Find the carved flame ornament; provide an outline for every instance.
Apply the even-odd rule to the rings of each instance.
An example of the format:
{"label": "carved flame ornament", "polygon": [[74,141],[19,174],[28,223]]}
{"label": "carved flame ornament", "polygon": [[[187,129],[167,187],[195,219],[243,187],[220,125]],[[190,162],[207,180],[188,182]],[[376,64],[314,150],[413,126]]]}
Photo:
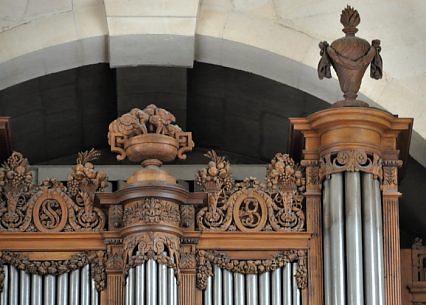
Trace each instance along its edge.
{"label": "carved flame ornament", "polygon": [[365,40],[355,36],[360,20],[359,12],[352,7],[348,6],[342,11],[340,22],[344,25],[343,31],[346,35],[342,38],[336,40],[330,45],[325,41],[319,43],[321,58],[318,65],[318,75],[320,79],[327,78],[331,78],[330,66],[332,65],[336,72],[338,77],[341,89],[344,94],[344,100],[334,104],[334,106],[368,106],[368,104],[362,101],[356,100],[363,76],[369,64],[370,66],[370,76],[375,79],[382,79],[383,71],[383,63],[380,54],[381,49],[380,44],[380,40],[373,40],[371,45]]}
{"label": "carved flame ornament", "polygon": [[200,210],[197,215],[197,223],[200,230],[226,231],[243,231],[247,232],[266,231],[303,231],[305,227],[305,216],[303,210],[303,202],[304,198],[302,194],[305,188],[305,180],[301,168],[286,154],[277,154],[272,160],[268,168],[265,182],[261,183],[254,178],[250,177],[239,183],[235,183],[231,177],[231,170],[229,162],[223,157],[218,156],[213,150],[205,154],[211,160],[206,168],[199,171],[196,181],[208,195],[208,206]]}
{"label": "carved flame ornament", "polygon": [[99,152],[93,150],[79,153],[77,162],[68,178],[66,186],[53,179],[45,180],[39,185],[33,185],[32,176],[27,159],[17,152],[12,154],[0,169],[0,230],[7,231],[31,231],[50,232],[73,231],[99,231],[104,229],[106,219],[103,211],[94,205],[95,192],[102,191],[107,184],[107,177],[105,173],[96,171],[91,162],[99,156]]}

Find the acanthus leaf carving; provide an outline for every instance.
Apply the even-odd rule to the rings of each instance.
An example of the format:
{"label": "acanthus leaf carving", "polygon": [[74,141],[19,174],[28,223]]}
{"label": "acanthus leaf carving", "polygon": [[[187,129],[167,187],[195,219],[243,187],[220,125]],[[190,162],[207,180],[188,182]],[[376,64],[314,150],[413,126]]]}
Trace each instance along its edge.
{"label": "acanthus leaf carving", "polygon": [[124,208],[123,217],[123,223],[127,226],[138,224],[149,224],[162,223],[171,224],[176,226],[180,226],[180,214],[179,205],[175,202],[152,197],[146,197],[146,198],[139,200],[132,201],[126,204]]}
{"label": "acanthus leaf carving", "polygon": [[219,157],[213,150],[205,155],[211,159],[207,168],[200,170],[197,177],[197,183],[201,185],[202,189],[208,193],[208,206],[200,210],[197,215],[197,225],[201,230],[224,231],[233,231],[237,230],[249,232],[256,231],[303,231],[305,226],[305,217],[303,209],[305,184],[306,184],[302,169],[286,154],[278,154],[272,159],[267,171],[265,182],[261,183],[251,176],[238,183],[234,183],[231,177],[230,164],[224,157]]}
{"label": "acanthus leaf carving", "polygon": [[197,267],[196,284],[198,289],[205,290],[207,283],[208,276],[214,276],[213,269],[213,264],[225,270],[236,273],[247,274],[260,274],[266,272],[273,271],[279,268],[285,267],[289,263],[297,262],[298,266],[295,276],[298,288],[303,289],[307,287],[307,263],[306,259],[307,255],[307,250],[285,250],[281,251],[273,257],[269,259],[243,260],[233,259],[224,253],[215,251],[199,250],[196,255],[197,263]]}

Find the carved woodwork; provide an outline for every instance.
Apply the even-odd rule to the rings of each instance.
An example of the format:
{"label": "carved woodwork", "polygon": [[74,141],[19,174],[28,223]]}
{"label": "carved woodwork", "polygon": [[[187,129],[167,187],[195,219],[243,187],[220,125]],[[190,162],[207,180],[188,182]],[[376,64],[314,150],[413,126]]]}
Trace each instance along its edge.
{"label": "carved woodwork", "polygon": [[326,41],[319,42],[319,45],[321,58],[318,65],[318,75],[320,79],[327,78],[331,78],[331,73],[330,66],[332,65],[336,72],[339,80],[341,90],[344,94],[344,100],[335,103],[334,106],[340,107],[343,106],[368,106],[368,104],[362,101],[356,100],[363,76],[369,64],[371,68],[370,74],[371,78],[378,79],[382,78],[383,72],[383,63],[380,54],[381,51],[380,40],[373,40],[371,45],[365,40],[354,35],[359,30],[356,28],[360,22],[360,17],[358,11],[348,5],[342,12],[340,21],[344,27],[343,31],[346,35],[342,38],[336,40],[329,45]]}
{"label": "carved woodwork", "polygon": [[32,180],[32,174],[30,170],[28,160],[19,153],[15,151],[0,168],[0,230],[5,231],[57,232],[66,231],[96,231],[103,230],[106,220],[104,212],[94,205],[95,191],[102,191],[107,184],[107,177],[105,173],[96,171],[91,161],[98,157],[98,152],[93,150],[80,153],[69,177],[66,186],[60,182],[53,179],[43,181],[40,185],[33,185]]}
{"label": "carved woodwork", "polygon": [[303,231],[305,227],[305,215],[303,211],[303,202],[304,198],[302,193],[305,189],[305,179],[300,167],[286,154],[278,154],[274,157],[269,165],[265,182],[261,183],[253,178],[248,178],[237,184],[231,178],[231,167],[224,157],[217,156],[216,152],[212,151],[205,155],[211,159],[207,168],[202,169],[197,175],[197,182],[208,195],[208,206],[200,210],[197,215],[198,228],[202,230],[255,232],[260,231]]}
{"label": "carved woodwork", "polygon": [[273,271],[284,266],[289,263],[296,262],[298,263],[298,269],[295,277],[297,282],[298,288],[303,289],[307,287],[307,275],[306,260],[307,254],[305,250],[284,250],[269,259],[249,260],[241,260],[233,259],[221,252],[201,250],[197,252],[197,287],[203,290],[206,288],[208,276],[214,276],[212,265],[216,265],[223,269],[233,272],[245,274],[259,274],[264,272]]}
{"label": "carved woodwork", "polygon": [[[76,270],[81,268],[88,264],[92,264],[92,277],[95,282],[97,290],[102,291],[106,286],[106,277],[105,266],[106,260],[104,251],[88,251],[77,254],[67,260],[46,260],[40,261],[32,260],[28,257],[17,252],[4,251],[0,251],[0,265],[1,267],[5,264],[13,266],[19,270],[22,270],[31,274],[45,275],[49,274],[54,275],[58,275]],[[0,291],[2,290],[4,278],[3,268],[0,269]]]}

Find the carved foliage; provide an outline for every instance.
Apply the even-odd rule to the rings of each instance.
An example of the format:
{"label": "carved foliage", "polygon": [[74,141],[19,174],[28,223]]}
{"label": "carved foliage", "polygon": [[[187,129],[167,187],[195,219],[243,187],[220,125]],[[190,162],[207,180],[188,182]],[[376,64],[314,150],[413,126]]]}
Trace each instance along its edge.
{"label": "carved foliage", "polygon": [[383,177],[382,186],[383,192],[384,194],[389,193],[393,193],[398,191],[398,168],[402,165],[402,161],[398,160],[386,160],[384,161],[383,162]]}
{"label": "carved foliage", "polygon": [[230,175],[230,165],[223,157],[219,157],[213,151],[205,155],[211,159],[207,168],[198,172],[197,183],[201,185],[202,189],[208,192],[208,206],[200,210],[197,215],[197,223],[200,230],[229,231],[239,230],[248,232],[269,230],[282,231],[300,231],[304,229],[305,219],[303,208],[303,202],[304,198],[302,194],[305,189],[305,179],[301,170],[287,154],[277,154],[272,160],[268,168],[265,183],[261,183],[253,178],[248,178],[240,183],[234,183]]}
{"label": "carved foliage", "polygon": [[162,264],[174,269],[178,279],[179,279],[179,268],[178,268],[180,260],[180,244],[179,237],[171,234],[160,232],[145,232],[136,236],[131,236],[126,238],[123,243],[124,269],[125,276],[127,274],[129,269],[135,267],[144,263],[150,259],[152,259]]}
{"label": "carved foliage", "polygon": [[95,171],[93,165],[90,161],[98,157],[98,152],[93,149],[79,154],[77,162],[68,178],[66,186],[53,179],[44,180],[40,185],[32,185],[32,177],[28,162],[20,153],[14,152],[10,158],[0,167],[0,230],[15,231],[34,231],[49,232],[72,231],[98,231],[103,229],[105,225],[105,216],[101,209],[94,207],[94,197],[96,191],[101,191],[107,184],[107,177],[105,173]]}
{"label": "carved foliage", "polygon": [[284,266],[289,263],[298,262],[298,267],[295,277],[299,288],[303,289],[307,287],[307,263],[306,259],[307,255],[306,250],[285,250],[280,252],[271,259],[255,260],[242,260],[232,259],[222,252],[212,251],[199,250],[197,253],[197,287],[203,290],[206,288],[208,276],[214,276],[213,271],[213,265],[216,265],[221,268],[230,271],[245,274],[259,274],[264,272],[273,271]]}
{"label": "carved foliage", "polygon": [[319,174],[321,179],[328,175],[339,172],[350,171],[361,171],[373,174],[376,178],[377,176],[380,180],[382,176],[382,160],[377,154],[373,153],[366,153],[365,151],[351,150],[346,151],[340,151],[336,153],[331,153],[327,154],[320,159],[320,169]]}
{"label": "carved foliage", "polygon": [[[0,251],[0,265],[6,264],[13,266],[19,270],[22,270],[28,273],[34,274],[45,275],[49,274],[54,275],[58,275],[76,270],[81,268],[88,264],[92,264],[91,275],[95,282],[96,288],[100,291],[106,287],[106,276],[105,265],[106,259],[104,251],[96,251],[84,252],[76,255],[67,260],[58,261],[54,260],[48,261],[33,261],[24,255],[14,252],[4,251]],[[3,287],[4,274],[3,268],[0,268],[0,287]]]}
{"label": "carved foliage", "polygon": [[148,197],[141,200],[133,201],[130,202],[125,205],[123,216],[123,221],[126,226],[137,224],[144,224],[163,223],[170,224],[175,226],[179,226],[180,222],[180,215],[179,206],[176,202],[158,199],[159,198]]}

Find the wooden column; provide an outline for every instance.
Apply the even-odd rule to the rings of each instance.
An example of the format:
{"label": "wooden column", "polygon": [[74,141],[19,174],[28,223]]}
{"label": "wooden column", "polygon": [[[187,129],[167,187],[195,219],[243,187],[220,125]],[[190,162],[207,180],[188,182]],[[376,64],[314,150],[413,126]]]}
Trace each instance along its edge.
{"label": "wooden column", "polygon": [[121,239],[116,239],[112,240],[104,240],[107,245],[107,266],[106,270],[107,274],[107,281],[106,304],[103,300],[102,305],[107,305],[111,304],[118,305],[124,305],[124,295],[123,274],[123,259]]}
{"label": "wooden column", "polygon": [[195,256],[196,250],[196,244],[181,244],[181,256],[180,260],[181,276],[179,288],[179,304],[196,305],[196,260]]}
{"label": "wooden column", "polygon": [[383,166],[383,182],[382,186],[383,194],[383,216],[384,252],[385,293],[387,305],[401,305],[401,272],[400,249],[399,211],[399,198],[401,194],[398,191],[398,168],[402,165],[400,160],[385,160]]}
{"label": "wooden column", "polygon": [[321,209],[321,189],[319,175],[319,162],[316,160],[304,160],[300,163],[306,168],[306,190],[305,195],[306,199],[307,219],[307,232],[314,232],[309,243],[310,245],[308,267],[309,271],[308,276],[308,297],[307,304],[314,305],[319,305],[323,304],[323,271],[322,262],[323,258],[322,253],[322,232]]}

